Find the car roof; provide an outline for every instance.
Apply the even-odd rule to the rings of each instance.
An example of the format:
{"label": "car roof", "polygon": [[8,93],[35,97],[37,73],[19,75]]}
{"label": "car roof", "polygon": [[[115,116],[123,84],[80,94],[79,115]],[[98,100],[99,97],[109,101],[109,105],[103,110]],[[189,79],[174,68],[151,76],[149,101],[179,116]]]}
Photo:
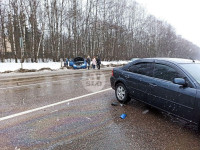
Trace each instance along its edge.
{"label": "car roof", "polygon": [[160,61],[165,61],[177,64],[181,64],[196,63],[200,63],[200,61],[196,60],[189,59],[177,58],[140,58],[142,59],[137,60],[141,62],[146,60],[147,61],[157,61],[155,60]]}

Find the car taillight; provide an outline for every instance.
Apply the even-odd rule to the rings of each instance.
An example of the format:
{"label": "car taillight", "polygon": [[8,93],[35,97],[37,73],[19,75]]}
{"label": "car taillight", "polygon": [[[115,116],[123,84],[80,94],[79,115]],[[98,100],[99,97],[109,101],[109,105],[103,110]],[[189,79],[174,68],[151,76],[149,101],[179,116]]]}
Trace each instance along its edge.
{"label": "car taillight", "polygon": [[112,70],[112,76],[114,76],[114,70]]}

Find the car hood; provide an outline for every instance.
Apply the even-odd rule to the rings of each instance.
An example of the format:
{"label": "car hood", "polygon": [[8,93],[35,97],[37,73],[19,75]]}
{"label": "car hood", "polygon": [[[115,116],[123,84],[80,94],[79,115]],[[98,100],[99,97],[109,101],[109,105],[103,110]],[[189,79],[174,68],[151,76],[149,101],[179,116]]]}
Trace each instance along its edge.
{"label": "car hood", "polygon": [[80,57],[76,57],[75,59],[74,57],[74,62],[84,62],[84,58]]}

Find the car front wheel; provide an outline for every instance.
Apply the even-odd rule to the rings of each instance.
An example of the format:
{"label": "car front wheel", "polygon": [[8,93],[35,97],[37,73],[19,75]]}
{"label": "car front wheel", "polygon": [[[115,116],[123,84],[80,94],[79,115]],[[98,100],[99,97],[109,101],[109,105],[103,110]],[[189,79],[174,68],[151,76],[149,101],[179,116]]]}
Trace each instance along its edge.
{"label": "car front wheel", "polygon": [[124,104],[130,101],[131,99],[128,94],[128,92],[124,84],[120,83],[116,85],[115,92],[116,97],[119,102]]}

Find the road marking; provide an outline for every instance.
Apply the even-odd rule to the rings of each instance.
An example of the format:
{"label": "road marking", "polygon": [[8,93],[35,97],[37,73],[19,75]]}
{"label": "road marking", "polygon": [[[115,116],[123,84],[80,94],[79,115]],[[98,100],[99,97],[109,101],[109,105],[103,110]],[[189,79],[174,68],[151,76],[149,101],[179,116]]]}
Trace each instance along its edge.
{"label": "road marking", "polygon": [[[67,79],[65,80],[60,80],[47,82],[33,83],[35,84],[22,85],[12,86],[10,87],[0,88],[0,90],[12,89],[16,88],[27,87],[31,86],[40,85],[52,83],[63,81],[71,81],[74,79]],[[84,79],[89,77],[82,77],[78,79]],[[106,76],[110,76],[110,74],[106,74],[105,76],[108,77]],[[77,80],[77,81],[79,80],[75,79],[73,80]]]}
{"label": "road marking", "polygon": [[18,113],[4,117],[0,118],[0,121],[8,120],[9,119],[20,116],[28,114],[34,112],[42,110],[48,108],[62,104],[72,101],[77,100],[81,98],[83,98],[97,94],[105,92],[110,90],[113,88],[110,88],[103,90],[96,92],[95,92],[88,94],[73,98],[66,100],[64,100],[60,102],[55,103],[41,107],[33,109]]}

